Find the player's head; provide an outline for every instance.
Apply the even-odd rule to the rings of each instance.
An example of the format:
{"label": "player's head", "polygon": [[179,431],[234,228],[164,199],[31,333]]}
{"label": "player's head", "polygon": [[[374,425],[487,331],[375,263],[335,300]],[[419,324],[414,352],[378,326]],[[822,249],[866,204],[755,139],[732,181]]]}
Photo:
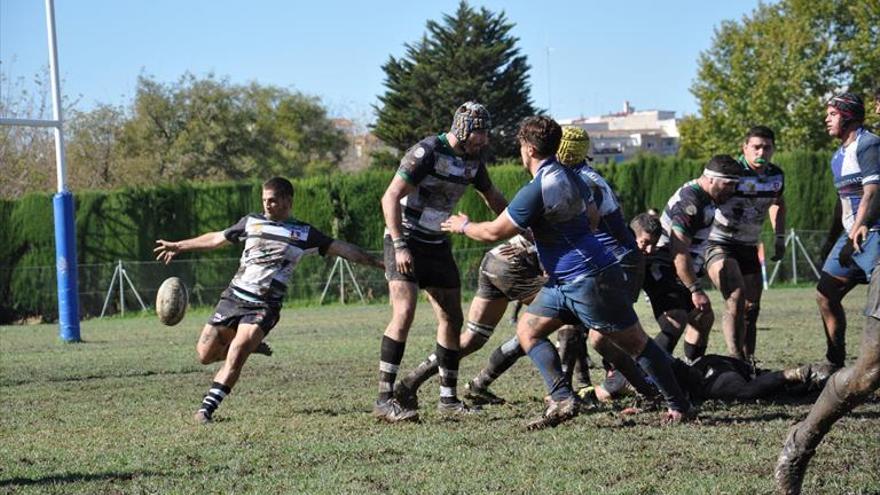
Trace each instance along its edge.
{"label": "player's head", "polygon": [[557,153],[557,157],[560,163],[567,166],[571,166],[579,164],[592,157],[589,156],[590,146],[590,139],[588,134],[583,128],[572,126],[564,126],[562,129],[562,138]]}
{"label": "player's head", "polygon": [[703,189],[710,195],[715,203],[719,204],[724,202],[731,197],[735,190],[741,176],[742,166],[734,159],[728,155],[715,155],[709,161],[705,167],[701,178],[702,180]]}
{"label": "player's head", "polygon": [[562,128],[552,119],[545,116],[532,116],[525,118],[521,123],[517,135],[520,146],[521,155],[524,165],[528,165],[528,158],[546,159],[555,155],[559,147],[562,136]]}
{"label": "player's head", "polygon": [[755,168],[760,168],[770,161],[775,150],[775,134],[769,127],[758,125],[750,128],[745,137],[742,148],[743,155],[751,167]]}
{"label": "player's head", "polygon": [[461,145],[465,152],[470,155],[476,155],[489,144],[489,131],[491,128],[491,115],[484,105],[473,101],[469,101],[462,104],[456,109],[450,131]]}
{"label": "player's head", "polygon": [[280,177],[275,177],[263,183],[262,188],[262,202],[264,213],[269,220],[279,221],[283,221],[289,216],[292,209],[292,202],[294,190],[292,183],[287,179]]}
{"label": "player's head", "polygon": [[833,97],[827,102],[825,123],[828,134],[837,138],[843,138],[851,131],[858,128],[863,124],[865,117],[865,108],[862,99],[857,95],[853,93],[843,93]]}
{"label": "player's head", "polygon": [[659,219],[655,216],[653,216],[646,212],[637,215],[630,221],[630,227],[633,231],[638,249],[642,254],[647,255],[652,254],[661,234],[661,224]]}

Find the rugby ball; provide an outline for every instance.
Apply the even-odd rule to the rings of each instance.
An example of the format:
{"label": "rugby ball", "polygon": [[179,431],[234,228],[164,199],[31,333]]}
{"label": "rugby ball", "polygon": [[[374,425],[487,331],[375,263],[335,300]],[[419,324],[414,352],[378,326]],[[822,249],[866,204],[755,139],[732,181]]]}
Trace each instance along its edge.
{"label": "rugby ball", "polygon": [[188,295],[186,287],[182,281],[177,277],[172,277],[167,279],[162,283],[157,292],[155,309],[160,321],[163,325],[171,326],[175,325],[181,321],[185,314],[188,301]]}

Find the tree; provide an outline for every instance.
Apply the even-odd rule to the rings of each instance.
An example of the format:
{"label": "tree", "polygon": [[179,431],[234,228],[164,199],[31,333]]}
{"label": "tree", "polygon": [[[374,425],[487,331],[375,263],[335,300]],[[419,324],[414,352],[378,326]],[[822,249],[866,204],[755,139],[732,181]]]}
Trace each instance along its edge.
{"label": "tree", "polygon": [[759,124],[770,126],[777,133],[777,147],[784,149],[820,149],[832,145],[824,127],[824,105],[831,94],[847,89],[867,96],[880,67],[880,4],[873,0],[830,0],[824,3],[805,0],[783,0],[773,5],[760,4],[752,14],[739,21],[726,21],[716,30],[711,49],[701,52],[697,77],[690,90],[699,102],[700,115],[683,120],[681,128],[681,155],[692,157],[702,157],[737,149],[747,128]]}
{"label": "tree", "polygon": [[346,146],[345,134],[335,128],[317,99],[274,86],[263,86],[253,83],[248,86],[233,85],[212,75],[202,79],[186,73],[176,84],[161,84],[148,77],[140,76],[131,117],[123,126],[119,143],[129,168],[147,174],[153,181],[187,179],[239,179],[247,177],[273,175],[302,176],[310,170],[326,170],[328,163],[339,161]]}
{"label": "tree", "polygon": [[493,135],[490,157],[518,157],[518,148],[515,138],[517,127],[524,117],[537,113],[530,98],[530,86],[527,73],[529,66],[525,57],[516,46],[519,39],[510,35],[513,26],[503,13],[495,14],[484,8],[477,11],[462,0],[454,16],[444,15],[442,24],[431,20],[426,23],[427,32],[416,44],[405,44],[406,55],[398,59],[393,56],[384,64],[386,92],[379,97],[380,106],[375,106],[378,118],[374,128],[375,134],[386,143],[402,151],[426,136],[448,129],[457,106],[468,100],[475,100],[487,106],[492,115]]}

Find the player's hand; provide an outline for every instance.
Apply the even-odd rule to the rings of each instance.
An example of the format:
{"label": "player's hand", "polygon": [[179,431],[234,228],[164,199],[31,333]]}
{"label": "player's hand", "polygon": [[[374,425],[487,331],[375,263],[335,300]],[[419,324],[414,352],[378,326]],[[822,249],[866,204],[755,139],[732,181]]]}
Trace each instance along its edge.
{"label": "player's hand", "polygon": [[780,261],[784,257],[786,249],[785,242],[785,237],[776,237],[774,245],[774,253],[772,257],[771,256],[771,261]]}
{"label": "player's hand", "polygon": [[180,251],[179,243],[162,240],[156,240],[157,246],[154,250],[156,254],[156,260],[168,264]]}
{"label": "player's hand", "polygon": [[856,253],[860,253],[862,244],[864,243],[867,238],[869,232],[867,226],[861,224],[858,228],[854,229],[850,236],[852,243],[853,248]]}
{"label": "player's hand", "polygon": [[701,290],[696,291],[691,294],[693,304],[695,308],[701,312],[711,309],[711,304],[709,299],[707,295]]}
{"label": "player's hand", "polygon": [[853,261],[852,256],[853,258],[854,251],[856,251],[856,247],[854,242],[847,242],[843,244],[843,245],[839,253],[838,258],[840,265],[844,267],[848,267],[852,265]]}
{"label": "player's hand", "polygon": [[521,246],[517,246],[510,244],[503,244],[499,249],[499,254],[508,260],[515,264],[518,257],[524,255],[528,251]]}
{"label": "player's hand", "polygon": [[395,261],[398,272],[405,275],[410,275],[413,271],[413,258],[411,252],[407,247],[402,249],[395,249]]}
{"label": "player's hand", "polygon": [[458,214],[454,214],[449,216],[441,225],[441,229],[446,232],[457,233],[463,234],[463,226],[467,223],[469,223],[469,219],[468,216],[460,212]]}

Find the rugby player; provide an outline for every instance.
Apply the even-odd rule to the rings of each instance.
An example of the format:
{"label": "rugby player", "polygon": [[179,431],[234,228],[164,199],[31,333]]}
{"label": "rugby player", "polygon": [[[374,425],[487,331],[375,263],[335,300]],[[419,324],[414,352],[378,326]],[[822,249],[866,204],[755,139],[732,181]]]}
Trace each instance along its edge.
{"label": "rugby player", "polygon": [[455,111],[451,128],[448,132],[422,139],[406,152],[381,201],[386,227],[384,240],[386,276],[392,307],[392,316],[381,340],[377,399],[373,408],[374,417],[390,422],[418,420],[418,411],[401,406],[394,396],[394,386],[412,322],[420,289],[425,289],[438,321],[436,354],[440,375],[440,395],[438,410],[445,414],[467,413],[468,408],[457,396],[457,379],[460,355],[459,347],[463,317],[461,308],[460,277],[452,252],[449,237],[439,228],[471,183],[492,211],[500,214],[507,205],[505,198],[492,183],[486,168],[484,152],[489,142],[490,114],[482,104],[467,101]]}
{"label": "rugby player", "polygon": [[[841,147],[832,157],[831,166],[841,201],[843,214],[842,223],[848,230],[840,238],[826,261],[819,284],[819,302],[828,337],[830,363],[836,366],[842,364],[844,358],[843,335],[845,320],[840,300],[852,287],[856,280],[871,279],[865,312],[866,320],[858,357],[853,365],[840,370],[831,377],[805,419],[790,428],[778,458],[774,473],[779,492],[787,494],[800,494],[807,466],[819,444],[835,422],[880,388],[880,277],[871,275],[880,262],[878,258],[880,199],[877,190],[880,179],[880,137],[863,129],[864,105],[857,95],[846,93],[833,97],[828,103],[825,121],[829,134],[841,140]],[[875,110],[880,113],[880,104]]]}
{"label": "rugby player", "polygon": [[784,177],[782,170],[771,162],[775,146],[775,136],[772,130],[764,126],[754,126],[747,132],[738,161],[742,167],[740,179],[735,192],[731,198],[718,206],[709,236],[706,251],[706,272],[725,300],[722,329],[729,355],[749,362],[753,362],[756,343],[756,323],[759,314],[763,283],[758,252],[758,244],[763,224],[768,215],[775,234],[773,261],[781,260],[785,251],[785,209],[783,197]]}
{"label": "rugby player", "polygon": [[443,230],[462,234],[479,241],[490,242],[511,237],[521,230],[530,228],[534,236],[541,262],[548,275],[548,281],[519,320],[516,330],[520,344],[541,373],[551,398],[542,416],[527,426],[532,429],[554,426],[578,415],[578,400],[562,372],[558,353],[547,337],[565,323],[580,324],[608,334],[613,342],[635,359],[653,380],[667,401],[667,421],[683,421],[692,414],[692,407],[678,386],[670,368],[671,358],[647,337],[641,327],[625,288],[624,274],[616,260],[593,234],[590,226],[598,221],[598,212],[589,199],[592,193],[572,170],[559,164],[555,158],[563,131],[555,121],[546,117],[529,117],[522,122],[518,134],[523,165],[534,178],[518,192],[511,204],[493,221],[472,224],[464,214],[451,215],[442,225]]}
{"label": "rugby player", "polygon": [[168,263],[181,252],[212,250],[238,242],[245,242],[239,269],[228,286],[223,292],[213,314],[204,327],[196,346],[199,361],[203,364],[224,361],[195,415],[196,421],[203,424],[212,422],[214,412],[238,381],[243,366],[251,353],[271,354],[271,349],[263,340],[279,321],[282,302],[295,267],[303,256],[316,253],[326,256],[340,256],[354,262],[383,269],[382,261],[368,254],[357,246],[329,237],[310,225],[290,217],[293,204],[293,186],[287,179],[275,177],[262,184],[263,214],[249,214],[234,225],[222,231],[210,232],[194,238],[178,241],[157,240],[156,259]]}

